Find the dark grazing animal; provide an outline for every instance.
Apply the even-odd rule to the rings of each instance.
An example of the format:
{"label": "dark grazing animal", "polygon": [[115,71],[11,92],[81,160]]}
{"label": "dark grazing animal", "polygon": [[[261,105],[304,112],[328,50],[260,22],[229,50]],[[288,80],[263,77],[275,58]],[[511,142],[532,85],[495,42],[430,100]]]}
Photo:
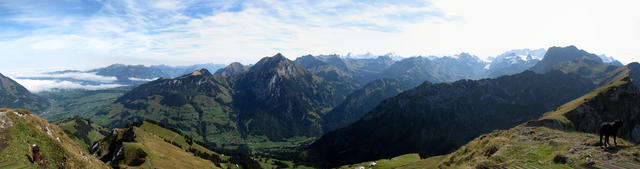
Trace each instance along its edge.
{"label": "dark grazing animal", "polygon": [[[617,146],[616,137],[617,132],[619,128],[623,125],[623,121],[621,120],[617,120],[613,122],[605,122],[601,124],[600,131],[600,145],[606,147],[607,147],[608,144],[610,147],[609,140],[609,136],[612,136],[614,141],[614,145]],[[603,145],[602,139],[603,135],[605,136],[605,141]]]}

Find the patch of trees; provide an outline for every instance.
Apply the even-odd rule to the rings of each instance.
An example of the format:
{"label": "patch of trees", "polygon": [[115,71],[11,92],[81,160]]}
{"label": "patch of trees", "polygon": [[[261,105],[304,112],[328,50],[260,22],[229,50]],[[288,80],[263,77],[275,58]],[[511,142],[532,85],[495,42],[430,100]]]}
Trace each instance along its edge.
{"label": "patch of trees", "polygon": [[123,103],[123,105],[125,108],[134,109],[132,110],[136,110],[147,109],[145,108],[149,105],[140,102],[136,103],[126,102],[128,103]]}
{"label": "patch of trees", "polygon": [[196,156],[200,157],[200,158],[208,160],[214,163],[216,167],[221,167],[220,162],[221,164],[222,160],[219,156],[215,154],[211,154],[204,152],[202,152],[198,150],[193,148],[189,148],[187,151],[192,153]]}
{"label": "patch of trees", "polygon": [[165,94],[163,99],[162,99],[160,103],[164,105],[171,106],[176,106],[176,107],[184,105],[187,103],[187,100],[183,94],[175,93],[167,93],[169,94]]}
{"label": "patch of trees", "polygon": [[179,144],[170,140],[163,138],[164,141],[173,145],[182,149],[184,148]]}
{"label": "patch of trees", "polygon": [[[130,122],[127,126],[134,126],[139,127],[145,122],[157,125],[161,127],[172,131],[176,133],[185,138],[186,142],[191,146],[194,143],[198,144],[212,151],[227,155],[232,157],[228,161],[224,161],[217,155],[199,151],[190,147],[187,151],[192,153],[197,156],[204,159],[212,161],[216,166],[221,167],[219,163],[224,163],[228,162],[239,165],[246,169],[262,169],[258,162],[251,158],[250,149],[245,145],[240,147],[236,150],[229,150],[215,149],[216,145],[215,143],[211,142],[204,143],[204,142],[196,140],[177,129],[170,126],[164,123],[160,123],[149,119],[145,119],[143,120],[134,122]],[[181,148],[184,148],[177,143],[163,138],[165,142],[167,142]]]}

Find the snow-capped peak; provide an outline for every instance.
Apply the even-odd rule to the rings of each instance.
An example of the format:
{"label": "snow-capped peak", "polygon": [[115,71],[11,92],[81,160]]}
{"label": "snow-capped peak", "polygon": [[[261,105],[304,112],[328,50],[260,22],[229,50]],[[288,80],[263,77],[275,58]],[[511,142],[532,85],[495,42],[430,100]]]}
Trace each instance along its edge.
{"label": "snow-capped peak", "polygon": [[393,53],[389,53],[382,55],[376,55],[369,52],[368,52],[364,54],[353,54],[350,52],[346,54],[348,55],[343,56],[343,58],[352,59],[375,59],[379,57],[380,56],[386,56],[392,58],[392,59],[397,61],[402,59],[402,57]]}
{"label": "snow-capped peak", "polygon": [[600,57],[603,62],[609,64],[619,66],[623,65],[622,64],[622,63],[615,59],[615,58],[602,54],[597,56]]}
{"label": "snow-capped peak", "polygon": [[526,62],[534,60],[541,60],[544,56],[546,52],[547,51],[543,48],[534,50],[528,49],[516,49],[508,51],[502,54],[495,57],[492,61],[493,62],[502,62],[506,61],[512,63],[510,64],[514,64],[518,62]]}

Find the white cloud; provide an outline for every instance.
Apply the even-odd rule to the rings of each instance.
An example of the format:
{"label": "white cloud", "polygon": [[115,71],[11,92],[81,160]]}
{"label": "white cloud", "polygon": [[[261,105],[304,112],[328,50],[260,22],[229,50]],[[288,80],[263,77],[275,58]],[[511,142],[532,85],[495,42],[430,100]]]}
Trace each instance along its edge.
{"label": "white cloud", "polygon": [[151,81],[159,79],[157,78],[149,78],[151,79],[139,78],[132,77],[128,78],[129,80],[134,81]]}
{"label": "white cloud", "polygon": [[68,72],[70,73],[49,74],[45,73],[25,74],[24,73],[20,74],[13,74],[10,76],[14,76],[19,79],[30,78],[54,78],[58,79],[63,78],[68,78],[72,79],[90,81],[106,83],[111,83],[116,81],[118,79],[115,77],[109,76],[105,76],[97,75],[96,73],[80,72]]}
{"label": "white cloud", "polygon": [[89,85],[84,85],[68,81],[43,80],[20,79],[14,79],[19,83],[30,91],[35,93],[44,91],[48,91],[54,89],[81,89],[94,90],[105,89],[123,86],[119,84],[111,84]]}
{"label": "white cloud", "polygon": [[91,15],[52,16],[44,18],[40,16],[20,16],[20,22],[43,23],[46,27],[29,31],[27,35],[16,38],[0,39],[0,51],[4,52],[0,69],[15,69],[20,67],[83,66],[90,65],[101,66],[117,62],[131,64],[185,64],[209,62],[224,63],[239,61],[249,65],[262,57],[281,52],[291,58],[307,54],[329,54],[366,53],[383,54],[391,52],[402,56],[429,55],[450,55],[467,52],[483,57],[494,56],[511,49],[574,45],[591,52],[615,57],[625,63],[640,60],[640,13],[636,9],[640,2],[616,0],[609,1],[579,0],[556,1],[552,0],[527,1],[499,0],[444,0],[422,1],[378,1],[364,2],[343,0],[329,1],[279,1],[271,0],[249,1],[222,1],[202,4],[196,1],[154,1],[117,0],[104,2],[102,7]]}

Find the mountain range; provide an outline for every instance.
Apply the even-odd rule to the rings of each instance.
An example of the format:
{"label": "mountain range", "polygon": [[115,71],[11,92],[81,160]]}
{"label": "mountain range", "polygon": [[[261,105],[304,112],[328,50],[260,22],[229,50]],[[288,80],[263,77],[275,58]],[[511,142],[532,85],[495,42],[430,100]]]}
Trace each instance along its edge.
{"label": "mountain range", "polygon": [[527,71],[514,75],[504,76],[494,79],[470,80],[462,80],[451,83],[424,83],[419,86],[384,100],[362,118],[350,125],[325,134],[309,147],[309,153],[332,165],[337,165],[392,157],[402,154],[422,152],[433,155],[448,153],[481,134],[497,129],[506,129],[535,118],[541,114],[609,82],[618,76],[628,68],[613,66],[602,62],[597,56],[587,53],[572,46],[566,47],[552,47],[546,53],[543,60],[530,69],[540,72]]}
{"label": "mountain range", "polygon": [[[71,83],[83,86],[130,86],[145,83],[160,78],[172,78],[181,76],[185,74],[189,74],[193,71],[205,68],[211,70],[218,70],[226,65],[209,63],[207,64],[200,64],[185,66],[152,65],[151,66],[139,65],[112,64],[106,67],[93,69],[84,71],[78,70],[67,70],[47,72],[32,75],[26,74],[20,74],[16,76],[17,79],[22,80],[44,81],[67,82],[69,83],[60,83],[65,84]],[[46,86],[49,87],[53,87],[53,89],[63,89],[68,88],[65,86]]]}
{"label": "mountain range", "polygon": [[[596,124],[602,121],[580,120],[605,111],[625,112],[614,117],[627,117],[636,110],[628,107],[636,102],[625,101],[620,109],[607,107],[608,102],[603,95],[591,102],[580,102],[575,105],[586,105],[579,111],[573,107],[559,106],[601,87],[616,85],[606,91],[632,91],[640,76],[640,64],[634,63],[624,66],[610,57],[590,53],[572,46],[532,50],[528,49],[512,50],[486,60],[467,53],[441,57],[429,56],[398,58],[392,55],[357,57],[330,55],[307,55],[291,60],[280,54],[263,58],[254,65],[245,65],[235,62],[226,66],[211,64],[176,67],[163,65],[153,66],[115,64],[107,67],[85,71],[70,70],[46,73],[52,77],[31,77],[36,80],[67,80],[76,78],[67,75],[87,76],[95,79],[77,81],[86,84],[120,84],[132,86],[102,90],[57,90],[33,94],[16,82],[0,74],[0,107],[25,108],[52,120],[81,116],[56,123],[75,141],[84,147],[93,149],[97,140],[96,156],[113,167],[152,166],[158,153],[146,147],[146,141],[168,146],[173,143],[160,140],[139,125],[148,125],[145,120],[162,125],[185,138],[194,139],[202,147],[252,152],[255,147],[265,156],[286,158],[320,167],[333,167],[413,153],[443,155],[454,152],[479,136],[497,129],[508,129],[520,124],[536,127],[594,133]],[[635,122],[623,127],[624,139],[635,141]],[[452,162],[443,164],[445,168],[471,165],[456,158],[439,156]],[[123,161],[114,147],[126,147],[127,157]],[[634,92],[612,93],[624,100],[633,96]],[[129,132],[146,135],[128,140]],[[109,133],[103,128],[122,128]],[[249,166],[255,164],[245,156]],[[463,158],[466,152],[455,152]],[[208,151],[207,158],[216,153]],[[614,119],[606,115],[602,119]],[[203,161],[194,157],[193,161]]]}
{"label": "mountain range", "polygon": [[346,125],[359,119],[382,100],[411,88],[425,81],[441,82],[484,77],[486,73],[484,62],[476,56],[464,53],[451,57],[430,58],[426,57],[413,57],[400,60],[395,60],[388,56],[380,56],[374,59],[353,59],[340,57],[336,55],[310,56],[303,56],[292,61],[279,54],[272,57],[266,57],[251,67],[236,63],[231,64],[213,74],[204,69],[175,79],[161,79],[138,86],[117,100],[111,107],[110,111],[98,113],[106,115],[110,122],[109,126],[121,126],[128,122],[148,118],[166,123],[170,126],[201,136],[202,140],[219,135],[229,136],[225,140],[258,136],[263,136],[270,140],[281,140],[297,136],[316,137],[323,133]]}

